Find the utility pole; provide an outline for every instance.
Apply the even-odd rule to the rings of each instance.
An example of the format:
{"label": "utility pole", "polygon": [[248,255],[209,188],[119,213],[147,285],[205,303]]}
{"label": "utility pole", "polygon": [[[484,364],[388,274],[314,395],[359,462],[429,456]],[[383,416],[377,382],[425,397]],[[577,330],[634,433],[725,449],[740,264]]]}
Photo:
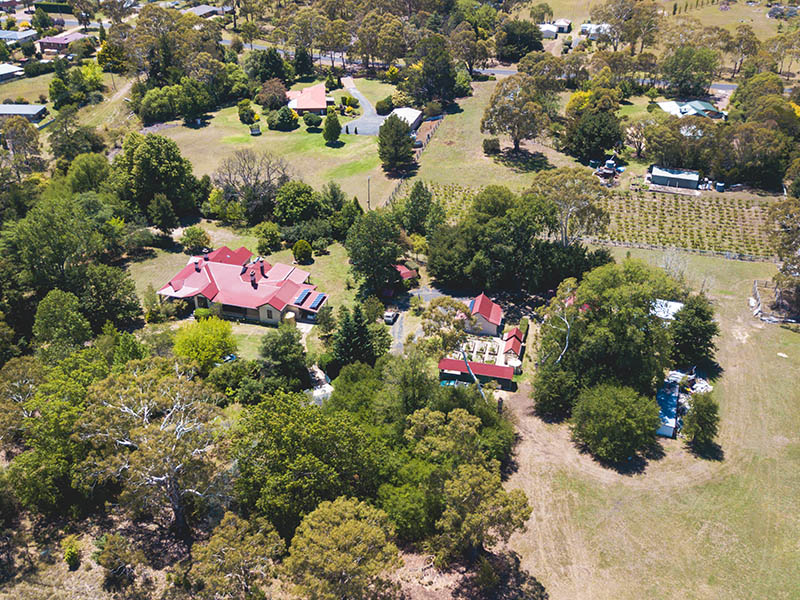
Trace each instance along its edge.
{"label": "utility pole", "polygon": [[370,187],[370,182],[371,178],[372,177],[368,176],[368,210],[371,210]]}

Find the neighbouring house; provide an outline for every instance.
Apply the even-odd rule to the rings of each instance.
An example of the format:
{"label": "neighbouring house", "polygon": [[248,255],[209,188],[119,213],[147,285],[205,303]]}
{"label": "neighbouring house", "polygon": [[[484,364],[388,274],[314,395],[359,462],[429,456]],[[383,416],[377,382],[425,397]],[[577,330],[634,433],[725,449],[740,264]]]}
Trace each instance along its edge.
{"label": "neighbouring house", "polygon": [[416,131],[423,119],[423,112],[409,107],[402,107],[393,109],[389,116],[395,115],[408,124],[412,132]]}
{"label": "neighbouring house", "polygon": [[400,277],[403,281],[412,280],[418,278],[418,274],[416,270],[410,269],[404,265],[398,264],[394,266],[397,271]]}
{"label": "neighbouring house", "polygon": [[471,333],[481,335],[485,335],[498,336],[503,319],[503,312],[500,306],[492,301],[485,293],[482,293],[472,300],[469,305],[469,309],[471,313],[475,318],[475,324],[466,329]]}
{"label": "neighbouring house", "polygon": [[690,189],[697,189],[699,185],[699,172],[691,170],[661,167],[655,165],[651,167],[651,175],[650,180],[652,184],[666,187],[670,187]]}
{"label": "neighbouring house", "polygon": [[197,6],[185,9],[180,12],[185,13],[190,13],[202,18],[209,18],[215,16],[221,16],[232,10],[232,6],[225,6],[217,7],[204,4],[202,4]]}
{"label": "neighbouring house", "polygon": [[610,27],[607,23],[601,23],[597,24],[591,23],[585,23],[581,25],[580,34],[586,36],[589,40],[596,41],[599,39],[609,31]]}
{"label": "neighbouring house", "polygon": [[16,44],[20,44],[25,42],[34,41],[38,38],[38,32],[33,29],[28,29],[19,31],[0,30],[0,40],[4,41],[9,46]]}
{"label": "neighbouring house", "polygon": [[678,419],[678,410],[679,388],[678,383],[671,381],[666,381],[662,387],[658,390],[656,399],[659,406],[659,412],[660,424],[656,432],[657,435],[670,438],[676,438],[679,426]]}
{"label": "neighbouring house", "polygon": [[683,303],[661,299],[656,299],[653,303],[651,310],[651,314],[658,317],[663,320],[667,321],[671,321],[675,319],[675,315],[684,307]]}
{"label": "neighbouring house", "polygon": [[514,327],[503,335],[504,345],[503,353],[506,359],[507,360],[513,358],[521,361],[523,350],[523,344],[524,340],[522,332],[518,327]]}
{"label": "neighbouring house", "polygon": [[658,105],[663,111],[679,118],[687,116],[699,116],[714,119],[723,119],[727,118],[727,113],[719,110],[712,104],[705,101],[695,100],[686,102],[669,100],[671,101],[658,102]]}
{"label": "neighbouring house", "polygon": [[462,381],[473,384],[473,374],[480,382],[497,381],[502,389],[514,389],[513,381],[514,371],[512,367],[493,364],[473,362],[466,362],[462,359],[444,358],[439,361],[438,366],[441,381]]}
{"label": "neighbouring house", "polygon": [[69,33],[66,33],[55,36],[51,36],[43,38],[38,41],[40,52],[52,51],[51,52],[63,53],[67,51],[70,44],[73,42],[87,38],[85,34],[78,32],[73,32]]}
{"label": "neighbouring house", "polygon": [[569,19],[565,19],[561,18],[556,20],[554,24],[558,29],[558,33],[570,33],[572,28],[571,22]]}
{"label": "neighbouring house", "polygon": [[315,113],[324,116],[327,112],[327,107],[335,103],[332,97],[327,96],[324,82],[315,85],[298,90],[293,90],[287,91],[288,107],[294,110],[299,115],[309,112]]}
{"label": "neighbouring house", "polygon": [[6,63],[2,63],[0,66],[0,81],[4,81],[18,77],[24,75],[24,70],[18,66]]}
{"label": "neighbouring house", "polygon": [[15,116],[23,116],[32,122],[39,122],[47,113],[47,109],[45,105],[39,104],[8,104],[2,103],[0,106],[0,119]]}
{"label": "neighbouring house", "polygon": [[308,283],[309,273],[293,266],[280,263],[271,265],[259,257],[252,259],[252,253],[244,247],[234,251],[225,246],[213,251],[191,258],[186,266],[156,293],[165,298],[191,300],[196,308],[218,308],[222,317],[276,325],[291,318],[290,313],[299,320],[315,320],[317,314],[328,298],[327,294],[317,291],[316,286]]}
{"label": "neighbouring house", "polygon": [[557,25],[549,23],[543,24],[538,24],[538,28],[540,29],[543,39],[556,39],[558,35],[559,31],[559,27]]}

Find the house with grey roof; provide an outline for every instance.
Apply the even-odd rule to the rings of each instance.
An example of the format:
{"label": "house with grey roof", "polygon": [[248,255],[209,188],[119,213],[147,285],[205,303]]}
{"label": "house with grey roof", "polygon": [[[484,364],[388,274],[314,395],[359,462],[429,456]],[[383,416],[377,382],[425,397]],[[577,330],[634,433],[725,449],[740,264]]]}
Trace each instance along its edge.
{"label": "house with grey roof", "polygon": [[41,104],[8,104],[2,103],[0,106],[0,119],[8,118],[14,116],[23,116],[32,122],[39,122],[47,113],[47,109],[45,105]]}

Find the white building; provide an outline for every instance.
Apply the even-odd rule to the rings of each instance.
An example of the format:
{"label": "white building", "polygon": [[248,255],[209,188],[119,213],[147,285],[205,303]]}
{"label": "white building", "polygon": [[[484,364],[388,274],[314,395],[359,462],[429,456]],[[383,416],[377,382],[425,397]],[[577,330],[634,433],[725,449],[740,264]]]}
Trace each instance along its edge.
{"label": "white building", "polygon": [[418,128],[422,121],[423,112],[409,107],[394,108],[390,115],[395,115],[408,124],[412,132]]}
{"label": "white building", "polygon": [[546,23],[548,24],[537,24],[542,34],[542,39],[556,39],[559,32],[558,25]]}

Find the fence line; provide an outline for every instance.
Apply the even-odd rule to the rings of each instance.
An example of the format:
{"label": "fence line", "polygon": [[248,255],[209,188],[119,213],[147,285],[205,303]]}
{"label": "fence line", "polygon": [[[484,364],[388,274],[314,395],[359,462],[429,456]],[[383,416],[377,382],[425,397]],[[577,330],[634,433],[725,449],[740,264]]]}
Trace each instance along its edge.
{"label": "fence line", "polygon": [[758,256],[728,251],[719,251],[685,248],[673,246],[664,246],[633,242],[623,242],[606,239],[592,238],[584,238],[582,241],[593,244],[602,244],[620,247],[624,247],[655,250],[663,250],[672,249],[684,252],[708,256],[725,258],[731,260],[737,260],[745,262],[767,262],[774,263],[778,261],[777,257],[772,257]]}
{"label": "fence line", "polygon": [[[443,121],[443,116],[426,119],[426,122],[433,122],[432,128],[428,133],[422,143],[422,147],[415,149],[415,153],[414,157],[417,162],[421,156],[422,153],[427,147],[435,133]],[[405,176],[396,183],[384,205],[391,206],[405,190],[409,180],[407,176]]]}

